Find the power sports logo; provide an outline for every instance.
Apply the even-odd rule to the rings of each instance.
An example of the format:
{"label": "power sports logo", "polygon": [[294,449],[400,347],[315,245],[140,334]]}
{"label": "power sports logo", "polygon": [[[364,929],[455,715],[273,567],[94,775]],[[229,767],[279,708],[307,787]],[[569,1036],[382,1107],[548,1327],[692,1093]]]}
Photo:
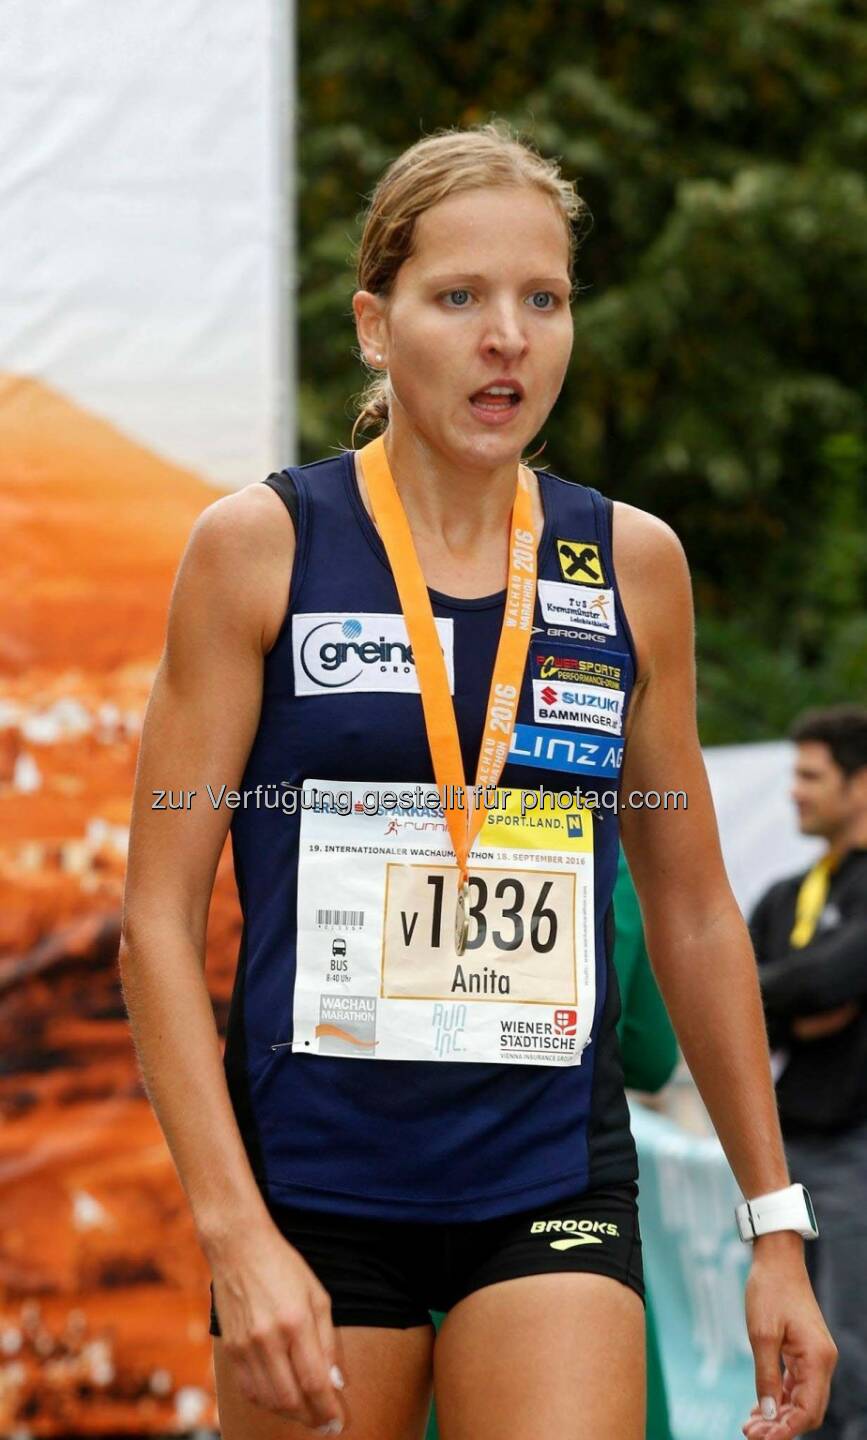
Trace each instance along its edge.
{"label": "power sports logo", "polygon": [[[292,616],[292,633],[296,696],[367,692],[390,692],[419,693],[417,673],[403,615],[357,612],[351,613],[309,613]],[[454,695],[453,620],[437,618],[435,622],[444,656],[450,693]]]}
{"label": "power sports logo", "polygon": [[624,690],[626,683],[626,676],[629,672],[628,657],[610,652],[605,652],[604,659],[586,649],[566,653],[565,647],[552,646],[544,647],[535,641],[531,649],[531,672],[534,680],[599,686],[613,690]]}

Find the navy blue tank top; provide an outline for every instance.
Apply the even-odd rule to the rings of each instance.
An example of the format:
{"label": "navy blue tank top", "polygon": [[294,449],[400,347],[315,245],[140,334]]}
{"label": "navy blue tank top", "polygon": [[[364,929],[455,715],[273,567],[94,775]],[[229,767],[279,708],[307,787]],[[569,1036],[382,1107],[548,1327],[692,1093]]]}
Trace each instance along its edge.
{"label": "navy blue tank top", "polygon": [[[619,849],[617,814],[601,802],[593,811],[596,993],[591,1039],[578,1066],[361,1059],[291,1051],[300,811],[244,802],[233,813],[230,837],[244,926],[228,1021],[224,1063],[232,1103],[254,1174],[266,1200],[324,1211],[417,1221],[486,1219],[638,1177],[616,1028],[621,1003],[613,963],[613,893]],[[417,685],[411,678],[412,652],[377,640],[377,630],[389,634],[402,610],[384,547],[359,495],[352,451],[267,477],[294,515],[296,544],[288,610],[265,662],[261,718],[240,785],[241,795],[270,794],[309,780],[433,783],[434,776]],[[539,547],[535,618],[515,727],[500,785],[531,790],[618,790],[624,744],[622,733],[635,675],[635,650],[612,565],[611,501],[592,488],[537,470],[545,523]],[[505,593],[465,600],[429,590],[434,616],[451,622],[454,704],[467,783],[475,776],[488,690],[503,618]]]}

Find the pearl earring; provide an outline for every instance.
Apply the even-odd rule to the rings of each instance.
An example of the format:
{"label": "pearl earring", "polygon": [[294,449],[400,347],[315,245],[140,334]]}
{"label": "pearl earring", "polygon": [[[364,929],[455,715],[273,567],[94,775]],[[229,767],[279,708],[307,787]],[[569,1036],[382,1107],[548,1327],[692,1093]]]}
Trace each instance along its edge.
{"label": "pearl earring", "polygon": [[375,357],[376,361],[378,362],[382,362],[383,358],[383,354],[377,353]]}

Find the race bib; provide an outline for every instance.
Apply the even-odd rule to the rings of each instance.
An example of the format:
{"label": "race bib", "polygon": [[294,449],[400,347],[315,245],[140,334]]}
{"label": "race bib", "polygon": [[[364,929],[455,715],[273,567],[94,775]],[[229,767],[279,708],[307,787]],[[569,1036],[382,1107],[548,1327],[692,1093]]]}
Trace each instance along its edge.
{"label": "race bib", "polygon": [[445,817],[432,786],[307,781],[299,844],[297,944],[293,1051],[356,1058],[578,1065],[591,1034],[595,997],[593,813],[567,796],[547,796],[563,804],[549,808],[539,793],[500,789],[469,857],[469,931],[465,952],[458,957],[453,941],[458,874]]}

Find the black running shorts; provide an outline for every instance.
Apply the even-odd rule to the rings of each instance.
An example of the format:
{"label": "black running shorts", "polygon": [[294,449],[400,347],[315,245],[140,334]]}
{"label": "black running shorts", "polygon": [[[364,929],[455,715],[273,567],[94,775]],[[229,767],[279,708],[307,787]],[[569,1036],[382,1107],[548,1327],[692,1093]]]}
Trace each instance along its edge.
{"label": "black running shorts", "polygon": [[[303,1257],[331,1296],[333,1324],[406,1328],[431,1323],[430,1311],[446,1312],[461,1299],[486,1285],[523,1276],[554,1272],[592,1272],[611,1276],[635,1290],[644,1302],[642,1251],[638,1217],[638,1182],[630,1182],[483,1221],[426,1223],[361,1218],[269,1204],[269,1211],[282,1234]],[[212,1288],[210,1335],[220,1335]]]}

